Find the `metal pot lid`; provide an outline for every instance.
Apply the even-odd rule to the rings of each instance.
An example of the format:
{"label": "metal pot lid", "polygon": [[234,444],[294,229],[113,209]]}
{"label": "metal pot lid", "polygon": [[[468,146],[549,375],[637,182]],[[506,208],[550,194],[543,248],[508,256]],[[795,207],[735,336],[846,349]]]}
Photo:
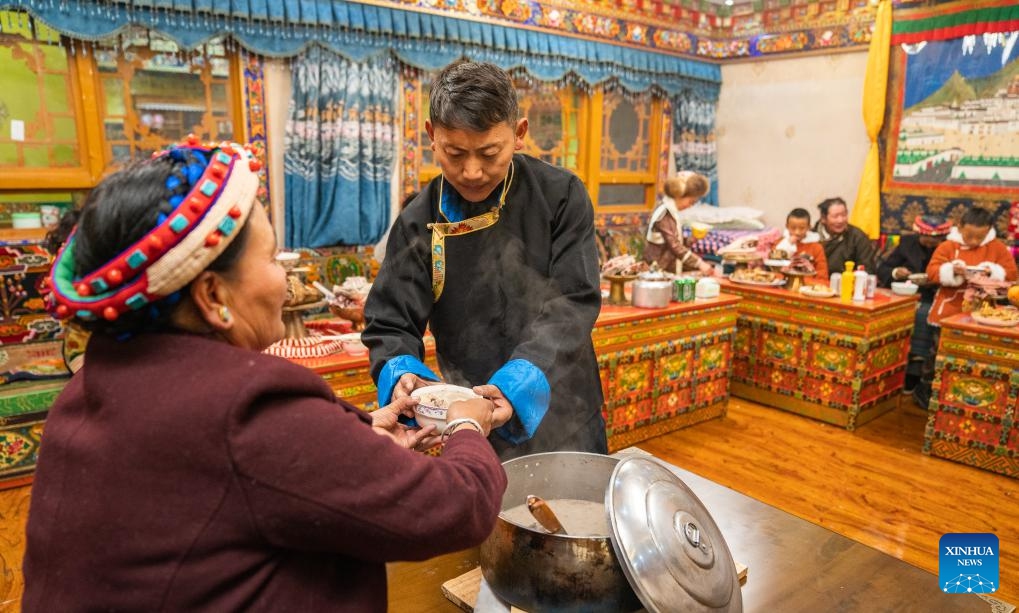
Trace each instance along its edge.
{"label": "metal pot lid", "polygon": [[663,271],[647,271],[638,274],[638,279],[642,280],[651,281],[664,281],[669,282],[670,280]]}
{"label": "metal pot lid", "polygon": [[629,583],[648,611],[742,612],[742,598],[734,561],[721,533],[703,504],[679,477],[655,460],[637,457],[621,460],[613,471],[606,498],[606,507],[613,536],[610,540]]}

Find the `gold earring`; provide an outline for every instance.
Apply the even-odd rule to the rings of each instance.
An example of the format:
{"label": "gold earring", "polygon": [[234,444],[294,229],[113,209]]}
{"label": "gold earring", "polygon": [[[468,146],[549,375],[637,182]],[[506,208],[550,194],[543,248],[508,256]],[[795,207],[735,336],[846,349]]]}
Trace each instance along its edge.
{"label": "gold earring", "polygon": [[231,318],[230,310],[224,305],[219,307],[218,312],[219,316],[223,323],[229,323]]}

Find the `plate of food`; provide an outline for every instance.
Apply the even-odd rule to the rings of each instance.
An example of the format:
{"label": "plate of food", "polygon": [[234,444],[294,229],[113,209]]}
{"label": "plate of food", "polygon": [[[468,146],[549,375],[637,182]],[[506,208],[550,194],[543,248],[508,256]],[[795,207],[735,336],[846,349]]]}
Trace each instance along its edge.
{"label": "plate of food", "polygon": [[828,285],[818,284],[807,285],[800,288],[800,293],[808,297],[823,298],[827,298],[834,297],[836,294],[835,290],[831,289]]}
{"label": "plate of food", "polygon": [[1019,325],[1019,309],[1010,306],[1006,307],[996,307],[985,305],[978,310],[974,311],[970,314],[974,321],[983,325],[998,327],[1011,327]]}
{"label": "plate of food", "polygon": [[763,269],[741,269],[732,273],[729,277],[731,281],[740,284],[764,286],[777,286],[784,285],[785,279],[781,274]]}
{"label": "plate of food", "polygon": [[990,268],[983,266],[965,266],[965,277],[968,279],[976,279],[989,278],[990,274]]}
{"label": "plate of food", "polygon": [[649,270],[648,264],[642,261],[638,260],[632,255],[627,254],[612,258],[603,264],[601,271],[603,277],[610,279],[614,277],[623,278],[634,278],[639,274]]}

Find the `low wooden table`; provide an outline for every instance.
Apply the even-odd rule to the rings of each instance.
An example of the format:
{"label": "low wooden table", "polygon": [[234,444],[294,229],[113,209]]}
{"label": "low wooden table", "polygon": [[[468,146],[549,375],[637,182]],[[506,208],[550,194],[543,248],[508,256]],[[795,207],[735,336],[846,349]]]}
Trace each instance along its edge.
{"label": "low wooden table", "polygon": [[[946,594],[940,591],[937,576],[677,467],[671,467],[703,502],[724,535],[734,559],[748,566],[748,577],[742,587],[744,610],[748,612],[888,611],[989,612],[992,607],[975,595]],[[420,562],[387,564],[389,584],[389,610],[410,613],[460,611],[442,595],[441,584],[467,572],[479,565],[477,549],[472,549]]]}
{"label": "low wooden table", "polygon": [[[603,306],[592,335],[599,366],[605,401],[603,408],[610,452],[724,414],[729,395],[729,377],[732,343],[736,331],[737,297],[724,294],[718,298],[681,303],[674,302],[664,309],[643,309],[626,306]],[[368,356],[350,356],[342,353],[321,358],[292,360],[319,373],[340,397],[368,410],[378,408],[377,392],[370,376]],[[437,372],[433,342],[430,337],[426,339],[425,362]]]}
{"label": "low wooden table", "polygon": [[653,310],[622,306],[604,306],[592,334],[599,367],[605,402],[603,409],[610,452],[627,447],[641,441],[707,420],[724,415],[729,397],[729,375],[739,298],[724,294],[717,298],[684,302],[671,302],[667,308]]}
{"label": "low wooden table", "polygon": [[1019,327],[1003,328],[985,326],[974,322],[968,314],[959,314],[943,320],[923,452],[1019,479],[1019,345]]}
{"label": "low wooden table", "polygon": [[50,406],[66,385],[68,378],[42,381],[22,381],[0,385],[0,489],[22,485],[30,482],[36,465],[43,427]]}
{"label": "low wooden table", "polygon": [[861,302],[842,303],[838,298],[812,298],[780,288],[737,284],[725,280],[723,290],[740,296],[738,328],[734,344],[734,360],[731,387],[733,395],[844,427],[852,430],[897,406],[903,384],[917,298],[897,296],[886,290],[878,290],[874,298]]}

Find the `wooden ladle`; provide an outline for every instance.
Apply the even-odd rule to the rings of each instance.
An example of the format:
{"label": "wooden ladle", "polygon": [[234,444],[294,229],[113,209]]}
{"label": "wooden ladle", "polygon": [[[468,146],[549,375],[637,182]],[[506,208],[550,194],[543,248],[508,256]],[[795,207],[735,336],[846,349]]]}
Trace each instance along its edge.
{"label": "wooden ladle", "polygon": [[526,503],[529,510],[532,515],[545,530],[552,534],[558,534],[565,535],[567,534],[561,523],[549,505],[540,497],[533,495],[528,495],[526,499]]}

